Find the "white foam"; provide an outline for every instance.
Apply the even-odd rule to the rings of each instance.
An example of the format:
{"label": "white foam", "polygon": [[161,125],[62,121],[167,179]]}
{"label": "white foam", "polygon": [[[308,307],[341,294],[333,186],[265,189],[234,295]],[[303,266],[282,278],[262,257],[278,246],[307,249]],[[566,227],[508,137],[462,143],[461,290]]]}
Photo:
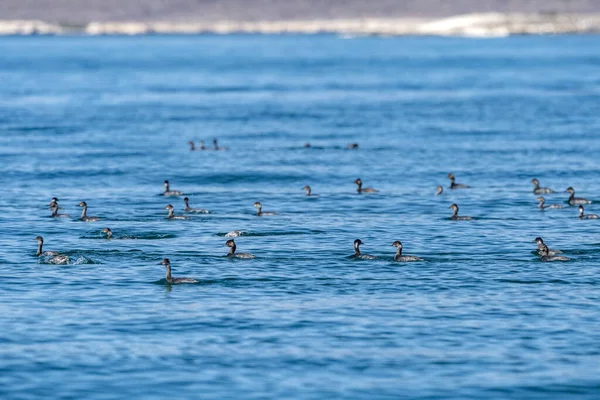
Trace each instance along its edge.
{"label": "white foam", "polygon": [[284,33],[303,34],[330,33],[349,36],[380,35],[388,36],[409,35],[463,36],[488,37],[518,35],[593,33],[600,32],[600,14],[518,14],[484,13],[461,15],[440,19],[396,18],[384,19],[378,18],[318,20],[240,21],[155,22],[132,21],[128,22],[91,22],[80,29],[33,20],[20,20],[0,21],[0,35],[65,34],[110,35],[183,34],[198,34],[205,33],[226,34],[241,33],[280,34]]}

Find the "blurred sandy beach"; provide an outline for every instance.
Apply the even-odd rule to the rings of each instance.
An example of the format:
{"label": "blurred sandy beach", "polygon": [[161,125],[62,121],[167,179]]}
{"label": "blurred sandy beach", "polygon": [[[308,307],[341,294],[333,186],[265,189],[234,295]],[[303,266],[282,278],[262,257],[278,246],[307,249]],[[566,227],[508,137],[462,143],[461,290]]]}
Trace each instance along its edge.
{"label": "blurred sandy beach", "polygon": [[449,35],[472,36],[505,36],[513,34],[543,34],[594,33],[600,31],[600,0],[457,0],[453,1],[433,0],[410,1],[388,0],[357,1],[353,0],[167,0],[3,0],[0,5],[0,34],[128,34],[265,33],[332,33],[356,35]]}

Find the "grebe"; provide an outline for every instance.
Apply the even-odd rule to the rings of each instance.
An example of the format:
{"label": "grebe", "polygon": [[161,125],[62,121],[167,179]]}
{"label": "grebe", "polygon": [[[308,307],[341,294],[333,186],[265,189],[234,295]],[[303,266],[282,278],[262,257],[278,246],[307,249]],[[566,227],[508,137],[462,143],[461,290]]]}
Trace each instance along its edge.
{"label": "grebe", "polygon": [[51,200],[51,202],[49,204],[49,208],[53,208],[55,205],[58,206],[58,208],[62,208],[60,207],[59,207],[58,202],[59,200],[55,197],[54,196]]}
{"label": "grebe", "polygon": [[306,143],[305,143],[303,147],[306,148],[310,148],[311,146],[312,145],[308,142]]}
{"label": "grebe", "polygon": [[424,259],[414,256],[403,256],[402,253],[402,249],[403,247],[401,242],[399,241],[394,241],[392,245],[392,246],[397,247],[397,251],[394,257],[394,261],[405,262],[417,261],[421,261]]}
{"label": "grebe", "polygon": [[192,283],[198,283],[197,279],[183,277],[181,278],[176,278],[172,277],[171,272],[171,267],[170,260],[166,258],[164,259],[158,264],[160,265],[164,265],[166,269],[166,279],[167,283],[171,284]]}
{"label": "grebe", "polygon": [[226,241],[225,246],[228,246],[230,249],[226,257],[243,258],[255,258],[255,256],[249,253],[235,253],[236,249],[236,245],[233,239],[230,239]]}
{"label": "grebe", "polygon": [[451,217],[452,220],[472,220],[473,218],[469,216],[458,216],[458,212],[459,208],[458,208],[457,204],[452,204],[449,208],[453,209],[453,213]]}
{"label": "grebe", "polygon": [[209,211],[204,209],[200,209],[194,208],[189,207],[189,199],[190,198],[186,197],[184,199],[185,208],[184,206],[184,212],[201,213],[209,213]]}
{"label": "grebe", "polygon": [[597,219],[599,218],[598,215],[594,214],[585,214],[584,216],[584,209],[582,205],[579,205],[579,219]]}
{"label": "grebe", "polygon": [[113,234],[110,228],[104,228],[101,232],[106,234],[106,239],[112,239]]}
{"label": "grebe", "polygon": [[217,140],[215,137],[213,140],[214,151],[219,151],[228,150],[228,147],[218,146]]}
{"label": "grebe", "polygon": [[357,191],[359,194],[362,193],[372,193],[377,192],[377,190],[373,188],[362,188],[362,182],[360,178],[358,178],[353,182],[358,185]]}
{"label": "grebe", "polygon": [[359,144],[357,143],[351,143],[347,145],[347,148],[350,149],[357,149],[359,148]]}
{"label": "grebe", "polygon": [[53,251],[49,251],[43,252],[43,238],[40,236],[38,236],[34,239],[38,241],[38,246],[36,254],[37,257],[44,256],[48,256],[52,257],[47,262],[54,264],[67,264],[71,261],[68,256],[59,254],[58,252]]}
{"label": "grebe", "polygon": [[310,186],[307,185],[303,187],[303,190],[305,190],[305,195],[308,196],[317,197],[320,195],[316,194],[312,194]]}
{"label": "grebe", "polygon": [[195,150],[195,145],[193,141],[188,141],[188,143],[190,146],[190,151],[195,151],[196,149]]}
{"label": "grebe", "polygon": [[570,198],[569,196],[568,202],[570,205],[574,205],[587,204],[591,203],[591,201],[587,199],[583,198],[575,197],[575,193],[574,188],[571,187],[567,188],[565,192],[569,192],[570,194]]}
{"label": "grebe", "polygon": [[449,187],[450,189],[469,188],[471,187],[465,184],[455,183],[455,177],[451,172],[450,174],[449,172],[448,177],[451,181],[451,185]]}
{"label": "grebe", "polygon": [[566,206],[558,204],[545,205],[545,198],[542,196],[538,196],[537,199],[539,203],[538,208],[542,209],[540,210],[549,209],[558,209],[563,208]]}
{"label": "grebe", "polygon": [[553,193],[553,190],[550,189],[545,187],[540,187],[540,184],[538,180],[534,178],[534,179],[531,180],[531,182],[534,186],[533,194],[548,194]]}
{"label": "grebe", "polygon": [[208,149],[206,147],[205,144],[205,143],[202,139],[200,142],[199,140],[200,145],[199,150],[203,151]]}
{"label": "grebe", "polygon": [[81,216],[80,220],[87,222],[93,222],[98,221],[101,219],[98,217],[92,216],[90,217],[86,215],[87,211],[87,203],[84,201],[83,201],[78,204],[79,207],[83,207],[82,213]]}
{"label": "grebe", "polygon": [[436,189],[435,195],[437,196],[442,194],[443,192],[443,187],[441,186],[437,186]]}
{"label": "grebe", "polygon": [[69,218],[72,217],[68,214],[62,214],[58,213],[59,207],[58,203],[53,200],[50,204],[49,208],[53,211],[52,212],[51,217],[56,218]]}
{"label": "grebe", "polygon": [[359,247],[360,245],[364,244],[360,239],[356,239],[353,244],[354,246],[354,254],[349,258],[362,259],[377,259],[377,257],[372,255],[362,254],[361,253]]}
{"label": "grebe", "polygon": [[167,218],[169,219],[176,220],[185,220],[189,218],[185,216],[175,216],[174,213],[174,207],[170,204],[169,204],[164,208],[168,210],[168,214]]}
{"label": "grebe", "polygon": [[260,202],[256,202],[252,205],[257,208],[257,216],[273,215],[277,215],[277,213],[273,212],[263,212],[262,209],[262,205]]}
{"label": "grebe", "polygon": [[457,183],[453,181],[457,178],[455,178],[453,173],[449,173],[448,175],[448,179],[450,179],[450,189],[466,189],[472,187],[468,185],[464,185],[461,183]]}
{"label": "grebe", "polygon": [[179,191],[171,190],[170,191],[169,182],[168,180],[165,180],[164,183],[165,190],[163,194],[163,196],[179,196],[183,195],[183,192]]}
{"label": "grebe", "polygon": [[[541,237],[537,237],[534,241],[537,245],[537,251],[539,255],[542,248],[542,247],[546,246],[542,238]],[[548,249],[549,255],[553,255],[558,254],[563,252],[559,250],[558,250]]]}
{"label": "grebe", "polygon": [[567,257],[563,256],[554,256],[550,255],[548,247],[546,245],[542,244],[540,250],[539,249],[540,260],[545,262],[550,261],[567,261],[571,260]]}

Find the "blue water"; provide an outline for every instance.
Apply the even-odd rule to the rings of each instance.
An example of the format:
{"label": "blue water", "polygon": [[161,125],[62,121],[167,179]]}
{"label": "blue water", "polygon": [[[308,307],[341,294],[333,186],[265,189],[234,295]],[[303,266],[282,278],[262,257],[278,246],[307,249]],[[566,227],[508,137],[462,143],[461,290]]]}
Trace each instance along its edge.
{"label": "blue water", "polygon": [[[578,220],[576,207],[539,212],[530,180],[535,177],[558,193],[546,196],[549,203],[565,203],[567,186],[596,202],[586,206],[586,213],[600,213],[600,41],[597,36],[519,37],[487,40],[454,38],[361,38],[350,40],[327,36],[142,37],[0,37],[0,177],[4,191],[0,199],[0,399],[244,398],[309,399],[506,399],[598,399],[600,395],[600,220]],[[189,195],[191,205],[213,211],[181,221],[166,220],[165,204],[173,203],[176,214],[183,214],[182,198],[160,196],[163,180]],[[571,262],[542,263],[535,254],[534,238],[541,235],[550,247],[561,249]],[[72,259],[70,265],[53,265],[35,256],[37,234],[45,238],[45,249],[62,251]],[[236,239],[238,250],[257,255],[254,260],[229,260],[223,235],[236,228],[247,233]],[[161,260],[167,256],[173,264],[173,275],[197,278],[199,284],[167,285]],[[393,263],[393,240],[402,240],[405,254],[422,256],[423,263]],[[215,138],[229,151],[189,151],[187,142]],[[474,188],[434,195],[436,185],[448,186],[447,172]],[[379,260],[348,260],[355,238],[363,239],[362,252],[377,255]],[[46,205],[54,195],[71,218],[52,219]],[[77,221],[83,199],[100,222]],[[359,177],[379,193],[358,195],[353,181]],[[450,221],[452,202],[474,221]],[[279,216],[255,217],[254,201]],[[105,240],[100,229],[110,227],[117,239]],[[302,187],[308,184],[319,197],[305,198]],[[345,149],[352,141],[361,144],[358,150]]]}

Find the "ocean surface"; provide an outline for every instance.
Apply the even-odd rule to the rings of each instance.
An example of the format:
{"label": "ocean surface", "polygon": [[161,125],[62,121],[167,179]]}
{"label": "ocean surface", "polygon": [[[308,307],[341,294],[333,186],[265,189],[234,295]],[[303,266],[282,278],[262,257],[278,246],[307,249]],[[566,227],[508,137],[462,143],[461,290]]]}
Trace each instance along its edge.
{"label": "ocean surface", "polygon": [[[600,393],[600,220],[579,220],[576,207],[568,207],[566,187],[594,201],[584,212],[600,214],[600,41],[598,36],[516,37],[497,39],[435,38],[344,38],[332,36],[203,36],[79,37],[0,37],[0,181],[4,190],[0,202],[0,399],[227,399],[599,399]],[[172,203],[178,216],[183,214],[183,197],[161,197],[165,180],[190,198],[190,206],[209,209],[210,214],[187,214],[189,220],[167,220],[165,206]],[[531,241],[537,236],[572,260],[565,262],[541,262]],[[566,205],[564,209],[539,211],[531,179],[556,190],[546,201]],[[69,255],[70,265],[55,265],[35,256],[37,235],[44,236],[44,249]],[[242,230],[237,251],[254,253],[256,259],[227,259],[226,232]],[[169,285],[161,259],[170,258],[174,276],[196,278],[197,284]],[[424,262],[394,263],[394,240],[403,242],[405,254],[421,256]],[[226,151],[190,151],[187,142],[204,140],[209,147],[214,137]],[[351,260],[356,238],[363,240],[362,252],[378,256],[376,260]],[[51,218],[48,204],[55,195],[68,218]],[[79,221],[81,200],[100,222]],[[452,202],[473,221],[450,221]],[[358,178],[379,192],[358,194],[353,180]],[[448,172],[472,189],[449,190]],[[279,215],[256,217],[255,201]],[[109,226],[116,237],[107,241],[100,230]],[[305,197],[302,186],[310,185],[317,197]],[[446,187],[442,195],[434,196],[437,184]]]}

